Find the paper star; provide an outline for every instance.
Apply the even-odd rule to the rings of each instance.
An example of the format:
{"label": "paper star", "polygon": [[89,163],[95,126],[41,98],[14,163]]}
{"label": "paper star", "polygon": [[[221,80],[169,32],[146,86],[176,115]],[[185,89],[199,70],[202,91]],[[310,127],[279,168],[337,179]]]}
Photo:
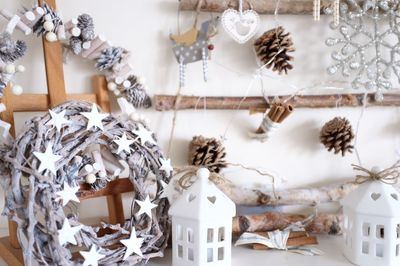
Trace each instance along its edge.
{"label": "paper star", "polygon": [[127,248],[123,260],[125,260],[131,255],[134,253],[140,256],[141,257],[143,257],[143,255],[140,248],[141,248],[142,244],[143,244],[144,238],[137,238],[135,229],[133,226],[132,229],[131,234],[129,239],[124,239],[119,241]]}
{"label": "paper star", "polygon": [[161,171],[165,171],[165,172],[167,176],[168,178],[173,170],[173,167],[171,165],[171,159],[168,159],[160,158],[161,167],[158,169]]}
{"label": "paper star", "polygon": [[140,138],[142,146],[143,145],[147,142],[149,142],[151,144],[156,145],[156,143],[152,136],[152,132],[149,131],[141,125],[139,125],[138,128],[138,130],[134,130],[133,133],[139,137],[137,138]]}
{"label": "paper star", "polygon": [[46,149],[45,153],[37,152],[33,152],[35,157],[40,160],[40,165],[38,171],[38,172],[42,173],[43,171],[47,169],[48,170],[55,175],[56,175],[55,163],[63,157],[58,155],[53,154],[52,148],[52,143],[49,143]]}
{"label": "paper star", "polygon": [[81,230],[83,226],[81,225],[73,227],[71,227],[67,218],[65,218],[63,225],[61,229],[62,230],[58,230],[58,236],[60,245],[63,245],[67,243],[72,243],[70,244],[76,245],[77,243],[75,238],[75,234]]}
{"label": "paper star", "polygon": [[64,189],[55,193],[61,198],[63,202],[63,206],[66,206],[69,201],[71,201],[80,202],[79,198],[76,195],[80,188],[79,186],[71,187],[69,186],[67,182],[64,182]]}
{"label": "paper star", "polygon": [[125,131],[122,136],[118,139],[113,141],[118,144],[118,149],[117,153],[119,154],[122,151],[126,151],[129,155],[131,152],[130,145],[136,141],[132,140],[128,140]]}
{"label": "paper star", "polygon": [[87,128],[88,130],[92,128],[93,127],[97,127],[102,130],[104,130],[102,122],[102,120],[109,116],[108,115],[108,114],[103,113],[99,113],[96,104],[93,104],[92,107],[91,112],[82,112],[81,114],[87,118],[88,120]]}
{"label": "paper star", "polygon": [[145,213],[151,218],[152,216],[152,209],[158,206],[158,205],[151,203],[151,202],[148,194],[146,198],[144,201],[135,200],[140,205],[140,209],[138,213],[138,215]]}
{"label": "paper star", "polygon": [[45,125],[52,125],[56,127],[57,131],[60,131],[64,124],[68,124],[72,123],[72,122],[64,118],[66,110],[64,110],[57,114],[51,110],[49,110],[50,116],[51,116],[51,120],[46,123]]}
{"label": "paper star", "polygon": [[98,252],[95,245],[92,245],[90,251],[88,252],[84,251],[80,251],[80,253],[83,257],[84,258],[84,262],[82,266],[90,266],[88,265],[94,266],[98,266],[98,261],[105,257],[105,255],[98,253]]}

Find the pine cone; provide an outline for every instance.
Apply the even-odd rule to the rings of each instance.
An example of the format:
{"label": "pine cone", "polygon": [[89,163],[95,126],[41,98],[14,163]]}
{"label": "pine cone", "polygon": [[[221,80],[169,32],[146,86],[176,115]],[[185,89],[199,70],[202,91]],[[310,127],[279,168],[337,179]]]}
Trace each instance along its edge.
{"label": "pine cone", "polygon": [[104,70],[108,70],[112,68],[113,66],[121,61],[123,57],[127,52],[126,50],[120,47],[110,47],[102,51],[101,55],[97,59],[96,65],[95,65],[97,69],[101,71]]}
{"label": "pine cone", "polygon": [[268,68],[272,68],[273,71],[277,71],[280,75],[284,71],[286,75],[288,71],[294,67],[290,63],[294,58],[287,53],[295,51],[291,37],[289,33],[284,33],[284,28],[280,26],[280,27],[270,30],[266,32],[260,37],[256,40],[254,44],[257,55],[262,63]]}
{"label": "pine cone", "polygon": [[83,42],[90,41],[94,39],[95,35],[94,30],[94,26],[93,19],[90,15],[86,14],[83,14],[77,17],[78,22],[77,26],[81,31],[81,37]]}
{"label": "pine cone", "polygon": [[6,33],[0,35],[0,59],[4,62],[13,62],[22,57],[23,57],[27,49],[25,42],[19,40],[15,42],[12,40],[10,34]]}
{"label": "pine cone", "polygon": [[189,149],[190,151],[189,164],[191,165],[200,166],[214,164],[207,168],[212,172],[220,173],[221,169],[227,167],[227,164],[225,160],[226,154],[225,148],[220,141],[214,138],[206,138],[202,136],[195,136],[190,143]]}
{"label": "pine cone", "polygon": [[70,47],[73,52],[73,53],[77,55],[81,53],[82,49],[82,41],[80,37],[71,36],[70,41],[69,40]]}
{"label": "pine cone", "polygon": [[143,84],[140,83],[138,78],[134,75],[130,75],[127,79],[130,83],[132,85],[128,88],[123,88],[121,91],[128,101],[128,102],[132,103],[134,107],[138,108],[142,107],[147,108],[151,107],[152,104],[150,96],[147,93],[143,85]]}
{"label": "pine cone", "polygon": [[323,145],[330,151],[334,150],[334,154],[342,153],[342,156],[345,156],[346,152],[352,153],[354,147],[351,143],[355,136],[352,130],[352,127],[349,121],[345,118],[335,117],[335,118],[326,123],[321,130],[320,135],[320,140]]}

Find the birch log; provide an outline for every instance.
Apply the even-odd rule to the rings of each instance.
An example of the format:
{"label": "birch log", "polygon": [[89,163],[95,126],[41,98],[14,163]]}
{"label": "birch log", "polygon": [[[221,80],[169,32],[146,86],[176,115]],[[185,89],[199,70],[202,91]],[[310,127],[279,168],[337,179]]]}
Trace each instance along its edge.
{"label": "birch log", "polygon": [[[266,232],[276,230],[283,230],[292,223],[299,222],[307,218],[305,215],[268,212],[267,213],[234,217],[232,231],[234,236],[237,236],[244,232]],[[305,227],[306,231],[310,233],[321,234],[339,235],[342,234],[343,222],[343,216],[340,214],[318,214],[310,224]]]}
{"label": "birch log", "polygon": [[[298,15],[307,14],[313,14],[313,0],[280,0],[278,12],[280,14],[294,14]],[[238,8],[238,0],[205,0],[201,7],[201,11],[210,12],[222,12],[229,8]],[[274,14],[276,6],[276,1],[264,0],[250,1],[244,1],[244,9],[249,9],[251,8],[260,14]],[[180,6],[181,10],[196,10],[198,0],[180,0]],[[321,13],[326,8],[331,6],[332,1],[322,0],[321,3]]]}
{"label": "birch log", "polygon": [[[232,97],[184,96],[180,96],[180,100],[179,104],[176,108],[179,110],[192,109],[196,108],[200,110],[204,109],[231,110],[241,109],[242,110],[246,110],[250,109],[259,112],[263,112],[270,107],[264,97],[259,97],[255,96],[243,98],[244,97]],[[363,106],[363,102],[364,94],[328,94],[324,95],[299,95],[291,98],[287,103],[296,108],[334,108],[338,106],[343,107],[356,107]],[[374,98],[374,94],[371,93],[366,96],[367,101],[366,106],[400,106],[400,94],[398,93],[384,94],[383,100],[378,102]],[[155,107],[157,111],[166,111],[173,110],[176,102],[176,96],[170,95],[155,95],[154,98]],[[278,95],[279,98],[286,99],[290,97],[290,95]],[[274,100],[275,96],[271,96],[267,98],[270,103]]]}

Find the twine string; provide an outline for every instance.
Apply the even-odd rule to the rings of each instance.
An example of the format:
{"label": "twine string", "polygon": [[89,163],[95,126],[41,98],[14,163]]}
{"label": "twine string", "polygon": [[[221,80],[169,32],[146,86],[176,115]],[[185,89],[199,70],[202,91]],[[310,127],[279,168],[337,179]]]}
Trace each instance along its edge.
{"label": "twine string", "polygon": [[390,167],[380,171],[375,171],[367,169],[359,165],[352,164],[354,170],[361,172],[361,174],[356,175],[355,183],[358,184],[362,184],[369,181],[378,181],[387,184],[392,185],[397,184],[400,174],[399,170],[400,168],[400,161],[397,161],[395,164]]}

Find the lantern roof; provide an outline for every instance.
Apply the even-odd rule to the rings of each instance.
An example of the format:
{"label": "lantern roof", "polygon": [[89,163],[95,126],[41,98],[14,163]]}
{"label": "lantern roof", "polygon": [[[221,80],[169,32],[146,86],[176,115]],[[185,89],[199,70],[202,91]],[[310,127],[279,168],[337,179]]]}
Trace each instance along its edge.
{"label": "lantern roof", "polygon": [[342,205],[348,207],[357,213],[388,217],[396,217],[400,216],[400,195],[395,188],[391,185],[387,184],[377,181],[371,181],[363,184],[358,188],[349,194],[341,201]]}
{"label": "lantern roof", "polygon": [[169,212],[170,215],[180,217],[197,220],[203,219],[214,220],[230,218],[235,216],[236,210],[235,203],[225,195],[222,191],[217,188],[213,182],[209,181],[209,171],[203,167],[197,173],[198,178],[195,183],[182,194],[171,206]]}

